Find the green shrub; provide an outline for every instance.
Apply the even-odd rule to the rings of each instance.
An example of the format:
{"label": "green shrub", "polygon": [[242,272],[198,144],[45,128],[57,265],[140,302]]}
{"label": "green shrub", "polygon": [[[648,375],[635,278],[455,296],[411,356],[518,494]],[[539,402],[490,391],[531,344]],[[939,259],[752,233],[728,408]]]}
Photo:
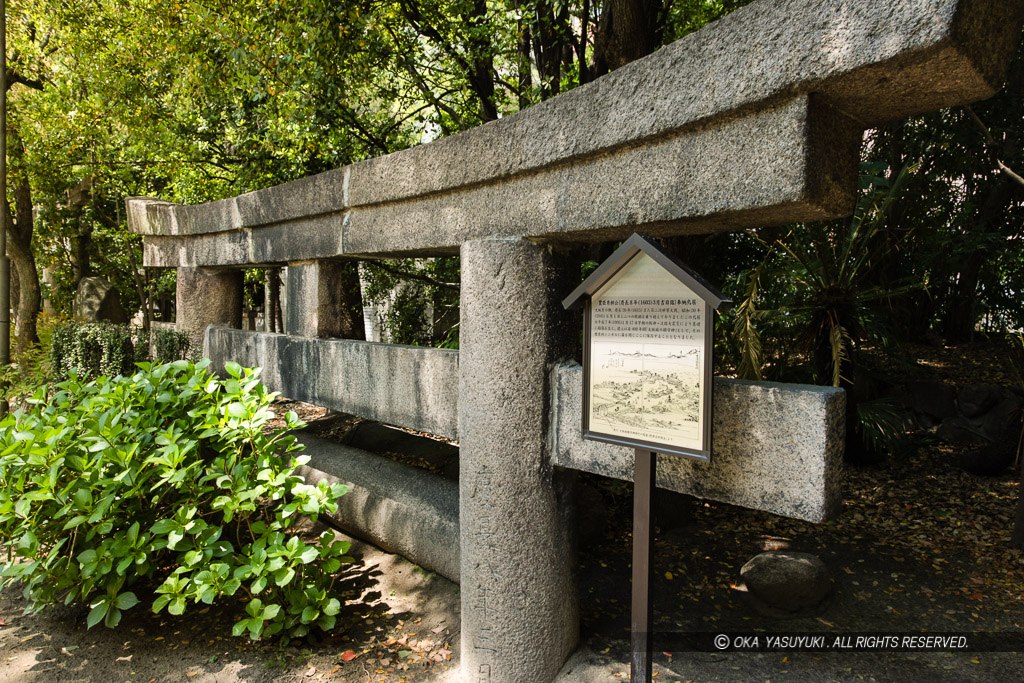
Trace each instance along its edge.
{"label": "green shrub", "polygon": [[80,377],[87,379],[101,375],[112,377],[131,373],[134,369],[135,353],[130,330],[125,326],[110,323],[70,321],[57,326],[53,332],[51,353],[54,376],[60,381],[69,378],[73,371]]}
{"label": "green shrub", "polygon": [[[133,358],[135,363],[149,362],[153,360],[150,356],[150,348],[149,339],[152,332],[148,334],[142,326],[131,327],[131,339],[133,347]],[[180,358],[169,358],[164,362],[171,362]]]}
{"label": "green shrub", "polygon": [[191,348],[191,336],[187,333],[170,329],[154,328],[152,331],[155,359],[164,362],[189,359]]}
{"label": "green shrub", "polygon": [[52,351],[53,335],[57,326],[66,322],[62,319],[42,313],[39,317],[37,324],[38,343],[34,344],[23,352],[16,355],[10,365],[0,367],[0,396],[15,408],[38,391],[39,387],[52,381],[53,377]]}
{"label": "green shrub", "polygon": [[[348,546],[326,533],[312,546],[288,531],[300,513],[313,517],[336,508],[335,498],[348,490],[342,485],[306,485],[293,471],[308,459],[296,453],[302,448],[284,429],[265,433],[272,397],[258,381],[258,372],[228,363],[229,379],[220,380],[201,365],[180,361],[163,365],[144,365],[131,377],[82,382],[73,371],[69,380],[55,386],[49,401],[43,387],[27,412],[17,411],[0,421],[0,534],[7,549],[0,586],[21,582],[32,612],[59,601],[89,605],[88,625],[116,626],[124,612],[146,596],[131,589],[157,586],[151,609],[180,615],[190,606],[237,593],[246,604],[247,616],[234,626],[235,635],[301,637],[314,625],[331,630],[341,603],[332,593],[333,577],[347,557]],[[302,426],[293,413],[287,414],[286,430]]]}

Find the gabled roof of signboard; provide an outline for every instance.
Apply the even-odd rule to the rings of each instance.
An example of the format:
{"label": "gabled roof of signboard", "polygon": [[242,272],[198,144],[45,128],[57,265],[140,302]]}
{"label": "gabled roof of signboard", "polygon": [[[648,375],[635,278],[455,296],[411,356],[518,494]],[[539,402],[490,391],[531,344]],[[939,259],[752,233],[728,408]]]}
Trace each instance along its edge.
{"label": "gabled roof of signboard", "polygon": [[612,277],[635,256],[642,252],[651,258],[711,306],[714,310],[725,311],[731,307],[733,302],[698,275],[676,259],[665,253],[648,238],[634,233],[562,302],[564,307],[568,309],[576,305],[586,297],[591,297]]}

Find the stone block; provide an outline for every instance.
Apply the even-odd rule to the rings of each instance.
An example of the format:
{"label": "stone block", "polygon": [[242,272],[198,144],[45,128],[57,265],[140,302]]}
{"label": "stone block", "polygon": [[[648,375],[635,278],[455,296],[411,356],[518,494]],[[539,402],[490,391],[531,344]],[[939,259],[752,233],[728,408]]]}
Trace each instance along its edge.
{"label": "stone block", "polygon": [[918,413],[939,419],[951,418],[957,414],[956,400],[957,392],[954,386],[943,382],[919,381],[911,383],[908,387],[912,409]]}
{"label": "stone block", "polygon": [[290,398],[399,426],[454,439],[458,439],[458,351],[347,340],[301,338],[272,333],[257,333],[211,326],[206,334],[206,354],[219,370],[228,359],[249,367],[264,367],[263,381],[270,389]]}
{"label": "stone block", "polygon": [[344,313],[341,309],[342,263],[330,261],[315,261],[289,264],[286,273],[285,291],[287,300],[284,310],[284,333],[295,336],[314,338],[341,337],[341,321]]}
{"label": "stone block", "polygon": [[403,464],[384,457],[318,438],[300,431],[295,434],[311,460],[298,471],[312,485],[322,480],[349,485],[350,491],[338,499],[338,511],[328,516],[343,529],[386,550],[399,554],[430,571],[434,571],[457,583],[459,579],[459,485],[423,469]]}
{"label": "stone block", "polygon": [[755,599],[755,606],[774,616],[797,616],[811,613],[822,604],[832,591],[833,580],[825,564],[815,555],[800,552],[770,551],[754,556],[742,567],[740,572],[750,596]]}
{"label": "stone block", "polygon": [[[825,521],[841,509],[841,474],[845,427],[845,393],[836,388],[716,378],[714,383],[712,449],[710,465],[679,457],[662,456],[658,458],[657,486],[694,496],[815,522]],[[552,381],[555,387],[551,460],[554,465],[632,481],[634,450],[581,438],[582,368],[573,363],[557,366]]]}
{"label": "stone block", "polygon": [[971,384],[961,388],[957,396],[957,406],[961,414],[967,418],[977,418],[991,409],[1002,397],[1003,391],[1000,386],[989,384]]}
{"label": "stone block", "polygon": [[204,333],[208,325],[224,325],[234,328],[241,328],[243,275],[240,270],[216,271],[181,267],[177,271],[176,294],[176,329],[191,334],[193,348],[200,348],[204,339]]}

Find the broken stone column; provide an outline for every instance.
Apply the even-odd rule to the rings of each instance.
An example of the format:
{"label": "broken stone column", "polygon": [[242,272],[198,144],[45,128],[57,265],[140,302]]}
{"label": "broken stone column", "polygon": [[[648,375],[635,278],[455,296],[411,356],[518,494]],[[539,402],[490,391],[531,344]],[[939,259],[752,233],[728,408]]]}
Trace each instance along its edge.
{"label": "broken stone column", "polygon": [[192,348],[202,348],[205,330],[211,323],[241,329],[243,290],[243,274],[241,270],[215,270],[199,268],[178,267],[177,272],[176,299],[176,330],[190,333]]}
{"label": "broken stone column", "polygon": [[562,278],[574,272],[549,251],[522,239],[478,239],[462,244],[461,319],[459,374],[461,611],[462,627],[461,646],[462,680],[493,683],[550,682],[578,642],[578,616],[574,550],[570,521],[571,474],[555,471],[544,455],[548,429],[549,364],[567,355],[580,328],[574,318],[561,309],[559,300],[573,285]]}
{"label": "broken stone column", "polygon": [[317,338],[334,337],[364,339],[365,335],[361,310],[359,306],[360,297],[359,282],[356,265],[352,262],[324,260],[289,263],[286,272],[284,318],[284,333],[294,336]]}

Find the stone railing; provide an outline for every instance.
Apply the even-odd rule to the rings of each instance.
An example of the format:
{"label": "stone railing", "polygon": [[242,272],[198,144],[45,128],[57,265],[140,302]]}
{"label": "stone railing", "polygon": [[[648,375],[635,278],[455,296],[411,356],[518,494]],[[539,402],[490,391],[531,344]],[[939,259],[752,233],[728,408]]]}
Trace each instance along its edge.
{"label": "stone railing", "polygon": [[[464,681],[550,681],[576,644],[578,627],[571,538],[572,468],[627,478],[629,451],[578,439],[580,371],[565,363],[577,338],[580,323],[558,303],[577,283],[579,270],[563,249],[572,243],[616,240],[636,231],[665,236],[740,229],[847,215],[854,206],[861,132],[886,121],[987,97],[999,88],[1019,36],[1023,5],[1016,0],[760,0],[656,53],[542,104],[451,138],[227,200],[190,207],[137,197],[128,201],[130,227],[145,236],[145,265],[178,269],[177,328],[206,334],[206,351],[217,363],[228,359],[264,366],[267,383],[293,397],[460,439],[459,572],[462,600],[461,666]],[[715,388],[714,451],[711,465],[666,465],[660,483],[670,488],[806,519],[822,519],[836,509],[843,430],[843,396],[833,390],[720,381]],[[459,353],[317,339],[331,333],[339,258],[461,254],[461,349]],[[283,335],[240,332],[210,325],[241,328],[241,267],[287,265],[287,318]]]}

